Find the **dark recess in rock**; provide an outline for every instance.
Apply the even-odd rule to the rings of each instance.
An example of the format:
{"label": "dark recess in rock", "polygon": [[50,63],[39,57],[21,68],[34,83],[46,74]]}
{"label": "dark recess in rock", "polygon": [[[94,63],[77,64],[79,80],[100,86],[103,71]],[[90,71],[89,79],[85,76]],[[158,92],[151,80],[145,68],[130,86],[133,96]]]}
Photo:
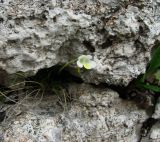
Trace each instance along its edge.
{"label": "dark recess in rock", "polygon": [[[81,83],[83,82],[82,79],[78,78],[79,77],[74,76],[66,70],[68,69],[66,68],[64,69],[60,72],[59,73],[60,69],[64,66],[57,65],[50,68],[47,68],[39,70],[36,74],[36,75],[26,78],[26,81],[33,81],[41,83],[45,85],[47,91],[50,88],[54,87],[54,85],[61,85],[65,88],[67,88],[66,85],[71,82]],[[34,85],[31,83],[27,84],[25,85]]]}
{"label": "dark recess in rock", "polygon": [[2,18],[0,18],[0,23],[3,23],[4,21],[4,19]]}
{"label": "dark recess in rock", "polygon": [[104,49],[111,46],[118,41],[116,41],[117,39],[117,38],[113,36],[110,37],[108,37],[106,41],[102,44],[102,49]]}
{"label": "dark recess in rock", "polygon": [[94,47],[91,43],[91,42],[84,40],[83,43],[87,49],[91,52],[95,52],[95,48]]}
{"label": "dark recess in rock", "polygon": [[[142,127],[141,130],[141,138],[144,137],[146,137],[154,124],[158,121],[159,120],[157,120],[153,118],[150,118],[148,119],[144,122]],[[140,138],[140,141],[139,142],[142,140]]]}
{"label": "dark recess in rock", "polygon": [[119,93],[120,98],[123,98],[121,99],[132,101],[137,104],[137,106],[143,109],[147,109],[145,110],[150,114],[152,114],[153,113],[157,98],[156,94],[152,92],[145,89],[136,87],[135,82],[135,80],[133,80],[129,85],[125,87],[126,86],[117,86],[113,85],[107,86],[110,88],[114,90]]}
{"label": "dark recess in rock", "polygon": [[0,121],[1,123],[4,119],[6,115],[6,113],[7,112],[4,111],[0,112]]}

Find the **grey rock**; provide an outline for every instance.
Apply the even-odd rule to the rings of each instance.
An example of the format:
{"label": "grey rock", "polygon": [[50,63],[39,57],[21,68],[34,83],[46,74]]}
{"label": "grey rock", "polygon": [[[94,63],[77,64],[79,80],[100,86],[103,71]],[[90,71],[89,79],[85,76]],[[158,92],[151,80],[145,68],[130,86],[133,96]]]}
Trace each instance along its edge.
{"label": "grey rock", "polygon": [[[11,121],[7,121],[7,125],[1,126],[0,129],[2,132],[4,142],[57,142],[61,141],[66,142],[79,142],[83,141],[100,142],[114,142],[125,141],[134,142],[139,140],[140,136],[140,130],[142,125],[145,120],[149,117],[145,111],[146,110],[139,109],[136,105],[131,102],[125,101],[120,99],[118,94],[114,91],[106,88],[95,88],[94,86],[83,84],[70,84],[68,91],[74,101],[66,103],[61,100],[65,100],[62,96],[68,96],[64,90],[63,92],[64,94],[57,96],[44,96],[43,100],[38,105],[32,106],[37,102],[36,99],[30,98],[27,99],[17,107],[15,105],[14,110],[19,107],[23,113],[18,115],[17,117],[12,117]],[[57,99],[61,96],[61,99]]]}
{"label": "grey rock", "polygon": [[155,111],[152,117],[156,119],[160,119],[160,97],[159,97],[156,104],[155,109]]}
{"label": "grey rock", "polygon": [[142,137],[141,142],[159,142],[160,140],[160,121],[156,121],[158,122],[154,124],[151,128],[148,135],[146,137]]}
{"label": "grey rock", "polygon": [[[155,41],[160,40],[160,32],[159,28],[160,24],[160,19],[159,14],[160,10],[159,1],[152,1],[108,0],[109,1],[101,0],[98,1],[92,0],[87,1],[83,0],[78,1],[72,0],[35,0],[7,0],[0,2],[0,68],[11,74],[21,71],[27,73],[29,72],[33,74],[37,72],[40,69],[53,66],[57,64],[61,64],[66,63],[78,57],[83,54],[93,55],[94,59],[98,66],[92,71],[88,71],[81,74],[81,78],[86,82],[97,83],[120,84],[127,85],[132,79],[145,72],[146,66],[150,58],[150,52],[155,44]],[[76,69],[76,63],[71,67]]]}
{"label": "grey rock", "polygon": [[160,139],[160,122],[157,122],[152,128],[150,134],[150,139],[154,140],[152,141],[154,142],[158,142]]}

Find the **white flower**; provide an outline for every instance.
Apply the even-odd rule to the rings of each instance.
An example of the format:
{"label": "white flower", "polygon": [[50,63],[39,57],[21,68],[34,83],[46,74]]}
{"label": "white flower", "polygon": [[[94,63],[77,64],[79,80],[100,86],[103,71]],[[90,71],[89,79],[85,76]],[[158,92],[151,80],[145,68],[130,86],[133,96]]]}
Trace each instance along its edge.
{"label": "white flower", "polygon": [[80,55],[82,56],[78,57],[77,66],[81,68],[83,67],[87,69],[92,69],[96,67],[96,62],[94,61],[92,61],[92,56],[90,55]]}

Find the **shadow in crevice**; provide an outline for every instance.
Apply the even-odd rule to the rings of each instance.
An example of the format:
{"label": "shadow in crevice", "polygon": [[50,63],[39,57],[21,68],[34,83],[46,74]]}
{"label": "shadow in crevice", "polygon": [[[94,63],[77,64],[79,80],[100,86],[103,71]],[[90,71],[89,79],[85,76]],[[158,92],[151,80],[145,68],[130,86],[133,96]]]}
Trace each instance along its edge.
{"label": "shadow in crevice", "polygon": [[24,81],[20,82],[22,83],[17,83],[16,88],[9,88],[6,86],[0,86],[0,93],[2,92],[5,95],[0,94],[0,104],[0,122],[8,120],[15,114],[9,114],[7,108],[9,108],[10,112],[15,112],[10,110],[15,110],[19,107],[23,109],[24,108],[28,109],[27,108],[28,105],[30,105],[30,102],[33,102],[29,108],[33,108],[37,106],[42,102],[41,107],[44,105],[44,108],[40,108],[45,110],[46,107],[46,110],[48,105],[44,104],[44,102],[50,102],[50,104],[54,103],[53,107],[53,111],[55,111],[57,106],[57,111],[62,109],[63,112],[63,110],[72,100],[72,96],[69,96],[68,91],[67,93],[68,85],[73,82],[78,83],[83,83],[83,81],[79,78],[72,75],[66,68],[59,72],[62,67],[63,66],[57,65],[52,67],[39,70],[34,76],[32,76],[25,78],[24,76]]}
{"label": "shadow in crevice", "polygon": [[[45,89],[49,89],[50,87],[54,87],[54,85],[60,85],[64,87],[66,87],[67,84],[73,82],[79,83],[83,83],[82,79],[75,76],[70,73],[67,69],[68,68],[66,68],[61,71],[60,71],[63,66],[57,65],[49,68],[45,68],[38,71],[34,76],[29,76],[31,77],[26,78],[26,81],[33,81],[41,83],[47,88]],[[28,85],[27,83],[26,85]]]}
{"label": "shadow in crevice", "polygon": [[101,86],[112,89],[113,90],[117,92],[118,92],[119,96],[121,99],[131,101],[135,103],[139,108],[144,109],[150,114],[152,114],[153,113],[157,98],[157,95],[155,93],[145,89],[137,87],[136,84],[136,79],[132,81],[128,84],[128,86],[109,85],[107,84],[101,84]]}
{"label": "shadow in crevice", "polygon": [[143,137],[147,137],[147,135],[148,135],[150,131],[153,126],[153,125],[157,124],[155,123],[159,121],[153,118],[148,118],[143,124],[141,128],[140,134],[140,138],[138,142],[142,142],[141,141]]}

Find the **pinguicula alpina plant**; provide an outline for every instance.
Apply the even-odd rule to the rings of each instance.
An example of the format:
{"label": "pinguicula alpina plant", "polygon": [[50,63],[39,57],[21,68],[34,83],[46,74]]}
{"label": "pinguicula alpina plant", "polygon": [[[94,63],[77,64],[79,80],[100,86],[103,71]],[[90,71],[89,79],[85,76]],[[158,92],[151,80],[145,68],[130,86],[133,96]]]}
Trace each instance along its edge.
{"label": "pinguicula alpina plant", "polygon": [[79,68],[83,68],[84,66],[84,68],[90,70],[88,69],[92,69],[96,67],[96,62],[92,60],[92,56],[90,55],[83,55],[79,56],[77,61],[77,65]]}

